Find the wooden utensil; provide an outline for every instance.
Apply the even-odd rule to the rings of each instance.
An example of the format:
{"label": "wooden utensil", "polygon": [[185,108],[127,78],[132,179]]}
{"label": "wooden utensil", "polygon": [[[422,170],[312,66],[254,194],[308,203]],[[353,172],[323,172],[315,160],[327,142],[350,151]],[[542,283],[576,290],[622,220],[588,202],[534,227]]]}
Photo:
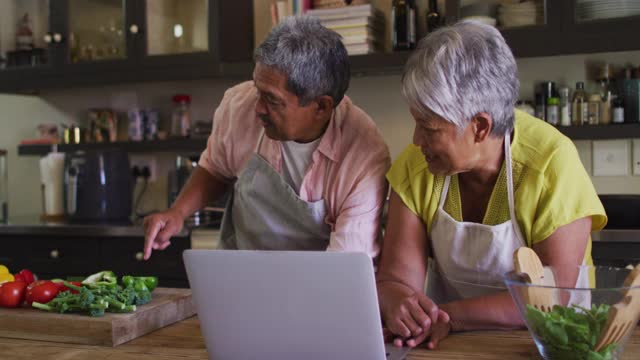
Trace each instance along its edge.
{"label": "wooden utensil", "polygon": [[623,286],[627,288],[621,300],[610,308],[608,314],[608,319],[606,324],[602,331],[596,344],[596,352],[610,344],[615,343],[621,340],[631,331],[636,327],[636,320],[640,311],[640,289],[634,289],[632,288],[640,286],[640,263],[627,275]]}
{"label": "wooden utensil", "polygon": [[[515,251],[513,256],[514,266],[514,270],[518,273],[524,275],[527,282],[533,285],[538,285],[555,286],[550,279],[544,279],[544,268],[538,256],[531,248],[525,247],[520,247]],[[554,305],[552,289],[529,286],[524,289],[524,300],[530,305],[543,312],[550,312]]]}

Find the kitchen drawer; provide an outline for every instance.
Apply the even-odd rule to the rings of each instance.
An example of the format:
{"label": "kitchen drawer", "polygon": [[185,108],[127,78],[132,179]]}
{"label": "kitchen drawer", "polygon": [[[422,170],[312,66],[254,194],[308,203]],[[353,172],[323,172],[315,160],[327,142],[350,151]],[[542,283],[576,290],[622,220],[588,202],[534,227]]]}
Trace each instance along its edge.
{"label": "kitchen drawer", "polygon": [[153,251],[152,256],[146,262],[143,258],[143,254],[144,238],[138,238],[110,239],[102,241],[102,255],[105,266],[119,275],[125,275],[127,274],[140,276],[145,275],[151,275],[158,276],[162,283],[162,279],[182,280],[186,279],[186,272],[182,257],[183,250],[190,248],[190,239],[187,237],[183,238],[173,238],[169,247],[162,251]]}
{"label": "kitchen drawer", "polygon": [[100,241],[93,239],[71,239],[49,238],[37,238],[32,240],[31,250],[28,257],[29,268],[36,273],[51,273],[60,274],[60,276],[84,276],[102,270],[103,264],[100,260]]}
{"label": "kitchen drawer", "polygon": [[17,236],[13,237],[2,237],[2,249],[0,252],[0,264],[4,265],[8,268],[10,272],[14,273],[19,271],[23,268],[27,268],[27,250],[30,245],[27,239]]}

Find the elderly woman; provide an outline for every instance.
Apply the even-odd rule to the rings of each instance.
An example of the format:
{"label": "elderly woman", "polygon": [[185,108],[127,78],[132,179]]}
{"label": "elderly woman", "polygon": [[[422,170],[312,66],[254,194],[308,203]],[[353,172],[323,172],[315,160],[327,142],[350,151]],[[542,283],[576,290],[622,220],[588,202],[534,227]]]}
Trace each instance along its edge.
{"label": "elderly woman", "polygon": [[[378,287],[381,310],[385,326],[395,337],[395,344],[413,346],[429,339],[428,347],[432,348],[451,331],[482,329],[509,329],[523,326],[517,308],[503,284],[502,275],[511,270],[514,250],[522,246],[532,247],[545,265],[558,266],[571,265],[571,270],[556,274],[556,281],[561,285],[572,286],[588,277],[580,273],[578,265],[591,263],[590,231],[602,229],[607,220],[602,205],[571,141],[545,122],[514,109],[519,89],[515,59],[501,34],[494,28],[477,23],[465,21],[432,33],[424,39],[407,63],[402,80],[403,92],[415,122],[413,142],[395,161],[387,176],[392,188],[387,226],[378,274]],[[426,296],[424,289],[427,274]]]}

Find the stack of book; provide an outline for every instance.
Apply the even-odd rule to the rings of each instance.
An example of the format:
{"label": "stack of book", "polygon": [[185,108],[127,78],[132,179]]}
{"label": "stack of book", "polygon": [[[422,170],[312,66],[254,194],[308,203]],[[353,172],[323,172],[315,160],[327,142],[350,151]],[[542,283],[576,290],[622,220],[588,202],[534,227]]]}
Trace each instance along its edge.
{"label": "stack of book", "polygon": [[312,16],[317,17],[324,26],[339,33],[343,37],[343,42],[349,55],[358,55],[379,52],[383,49],[385,23],[384,25],[384,15],[370,4],[354,5],[336,8],[314,9],[308,10],[306,14]]}

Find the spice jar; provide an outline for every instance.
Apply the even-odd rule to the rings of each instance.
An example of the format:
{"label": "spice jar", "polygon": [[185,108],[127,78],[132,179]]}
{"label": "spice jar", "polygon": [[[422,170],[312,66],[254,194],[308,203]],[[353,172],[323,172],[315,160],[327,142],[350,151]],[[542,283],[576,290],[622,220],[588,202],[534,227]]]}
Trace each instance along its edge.
{"label": "spice jar", "polygon": [[189,137],[191,130],[191,114],[190,107],[191,97],[188,95],[179,94],[174,96],[173,97],[174,109],[173,109],[171,125],[171,136],[176,137]]}
{"label": "spice jar", "polygon": [[600,122],[600,115],[602,99],[599,94],[593,94],[589,97],[588,106],[588,125],[598,125]]}

